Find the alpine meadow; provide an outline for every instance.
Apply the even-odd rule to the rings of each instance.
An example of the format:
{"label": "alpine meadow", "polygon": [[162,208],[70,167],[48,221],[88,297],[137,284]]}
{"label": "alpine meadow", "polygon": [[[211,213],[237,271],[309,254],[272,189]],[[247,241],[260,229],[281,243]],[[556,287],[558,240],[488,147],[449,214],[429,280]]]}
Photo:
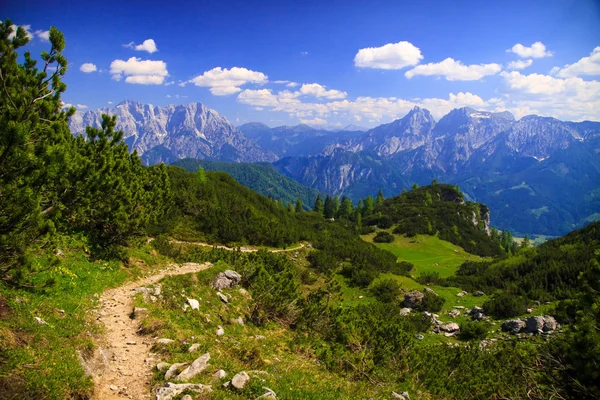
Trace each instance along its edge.
{"label": "alpine meadow", "polygon": [[0,34],[0,400],[43,399],[105,400],[120,399],[192,400],[209,399],[600,399],[600,121],[600,19],[600,5],[592,0],[486,4],[470,1],[448,4],[434,0],[418,4],[317,1],[164,3],[160,2],[48,3],[5,4]]}

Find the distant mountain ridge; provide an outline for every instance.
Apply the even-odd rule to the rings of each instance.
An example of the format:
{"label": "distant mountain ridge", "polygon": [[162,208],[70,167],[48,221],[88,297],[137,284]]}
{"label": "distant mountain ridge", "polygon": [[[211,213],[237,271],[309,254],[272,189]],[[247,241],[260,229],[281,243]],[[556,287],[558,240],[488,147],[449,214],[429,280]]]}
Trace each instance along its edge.
{"label": "distant mountain ridge", "polygon": [[189,157],[241,162],[275,161],[278,157],[269,151],[265,151],[233,126],[226,118],[222,117],[215,111],[199,103],[191,103],[187,105],[170,105],[162,107],[126,100],[115,107],[76,113],[70,120],[71,131],[75,134],[85,134],[85,126],[100,127],[102,114],[117,115],[117,129],[124,130],[124,139],[131,151],[136,150],[146,164],[169,163],[179,159]]}

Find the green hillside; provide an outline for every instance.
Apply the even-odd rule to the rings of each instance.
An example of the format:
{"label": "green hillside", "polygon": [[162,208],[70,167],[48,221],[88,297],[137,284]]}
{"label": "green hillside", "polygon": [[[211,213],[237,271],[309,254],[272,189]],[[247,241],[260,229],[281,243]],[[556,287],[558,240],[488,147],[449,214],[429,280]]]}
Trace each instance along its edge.
{"label": "green hillside", "polygon": [[253,163],[241,163],[225,162],[191,159],[184,159],[175,162],[171,165],[179,166],[189,171],[194,172],[200,167],[208,171],[226,172],[243,185],[266,197],[281,201],[286,204],[295,204],[298,198],[302,201],[303,207],[307,210],[311,208],[315,201],[319,193],[314,189],[302,185],[290,178],[283,175],[276,171],[274,167],[269,164]]}

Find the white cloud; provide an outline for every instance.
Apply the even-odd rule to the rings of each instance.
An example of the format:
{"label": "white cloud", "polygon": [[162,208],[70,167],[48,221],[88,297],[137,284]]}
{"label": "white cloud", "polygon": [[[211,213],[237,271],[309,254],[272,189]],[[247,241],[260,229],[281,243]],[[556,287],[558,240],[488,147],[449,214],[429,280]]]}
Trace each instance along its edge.
{"label": "white cloud", "polygon": [[287,84],[291,82],[292,81],[286,80],[276,80],[271,83],[280,84]]}
{"label": "white cloud", "polygon": [[35,37],[36,36],[43,41],[49,42],[49,37],[50,31],[48,30],[45,31],[41,30],[36,30],[34,33]]}
{"label": "white cloud", "polygon": [[97,68],[95,64],[91,63],[85,63],[80,66],[80,71],[84,72],[85,73],[89,73],[97,71]]}
{"label": "white cloud", "polygon": [[172,81],[164,83],[164,86],[170,86],[176,83],[174,82],[176,81]]}
{"label": "white cloud", "polygon": [[600,75],[600,46],[597,46],[590,54],[590,56],[581,58],[580,60],[573,64],[568,64],[561,68],[557,68],[553,69],[552,73],[561,78],[568,78],[586,75]]}
{"label": "white cloud", "polygon": [[296,82],[291,82],[286,85],[288,87],[296,87],[300,85]]}
{"label": "white cloud", "polygon": [[299,121],[303,124],[312,125],[326,125],[328,122],[325,120],[321,118],[315,118],[313,119],[302,119]]}
{"label": "white cloud", "polygon": [[348,93],[337,90],[326,90],[325,86],[315,83],[311,84],[303,84],[300,89],[298,93],[305,95],[311,95],[317,97],[322,97],[330,99],[336,99],[345,98]]}
{"label": "white cloud", "polygon": [[236,67],[229,69],[224,69],[220,67],[216,67],[197,76],[188,82],[200,87],[209,87],[212,94],[219,96],[229,95],[241,91],[240,86],[250,83],[264,84],[268,82],[268,78],[265,74],[244,68]]}
{"label": "white cloud", "polygon": [[508,69],[513,70],[521,70],[526,68],[532,65],[533,61],[532,59],[528,59],[526,60],[519,60],[510,62],[507,66]]}
{"label": "white cloud", "polygon": [[81,109],[86,109],[89,107],[86,105],[82,104],[78,104],[77,103],[76,108]]}
{"label": "white cloud", "polygon": [[114,103],[111,101],[106,102],[110,105],[111,105]]}
{"label": "white cloud", "polygon": [[420,49],[405,40],[397,43],[390,43],[381,47],[373,48],[364,48],[359,50],[354,59],[354,64],[358,67],[382,69],[390,70],[401,69],[408,66],[412,66],[418,64],[423,58]]}
{"label": "white cloud", "polygon": [[172,96],[168,94],[166,96],[167,98],[171,98]]}
{"label": "white cloud", "polygon": [[151,54],[158,51],[157,47],[153,39],[147,39],[141,44],[137,45],[133,42],[123,45],[125,47],[133,49],[137,51],[145,51]]}
{"label": "white cloud", "polygon": [[308,55],[309,53],[306,51],[301,51],[300,54],[304,56]]}
{"label": "white cloud", "polygon": [[494,63],[488,64],[482,64],[464,65],[461,61],[457,61],[451,58],[447,58],[439,63],[428,63],[430,64],[419,65],[405,73],[405,77],[409,79],[417,75],[434,76],[443,76],[450,81],[460,80],[464,81],[471,80],[479,80],[485,76],[497,74],[503,68],[498,64]]}
{"label": "white cloud", "polygon": [[554,54],[551,52],[546,50],[546,46],[540,42],[535,42],[529,47],[524,46],[519,43],[514,45],[511,49],[507,50],[507,52],[511,52],[516,54],[522,58],[537,58],[550,57]]}
{"label": "white cloud", "polygon": [[151,84],[158,85],[163,83],[166,76],[168,76],[167,65],[164,61],[142,60],[135,57],[131,57],[127,61],[119,60],[114,60],[110,66],[110,72],[114,80],[119,80],[125,75],[125,82],[135,84]]}
{"label": "white cloud", "polygon": [[[21,27],[25,30],[27,37],[31,40],[33,39],[34,35],[31,31],[31,25],[27,24],[28,25],[21,25]],[[10,35],[8,37],[9,40],[12,40],[16,35],[16,31],[17,33],[18,26],[13,24],[11,27],[12,27],[12,31]]]}

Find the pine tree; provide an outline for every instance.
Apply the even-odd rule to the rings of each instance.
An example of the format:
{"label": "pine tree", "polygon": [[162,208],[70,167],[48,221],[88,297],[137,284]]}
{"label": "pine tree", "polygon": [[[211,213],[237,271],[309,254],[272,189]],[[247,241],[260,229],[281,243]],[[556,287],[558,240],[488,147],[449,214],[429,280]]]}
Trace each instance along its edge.
{"label": "pine tree", "polygon": [[340,218],[344,218],[347,219],[351,218],[351,217],[353,213],[353,208],[354,208],[351,200],[345,196],[344,195],[340,208],[340,213],[339,211]]}
{"label": "pine tree", "polygon": [[[24,54],[25,62],[21,65],[17,63],[18,54],[16,50],[29,42],[26,31],[20,26],[13,32],[13,23],[8,19],[0,25],[0,116],[0,274],[6,279],[17,281],[27,275],[30,265],[24,256],[26,248],[53,233],[56,228],[55,221],[62,209],[57,203],[58,189],[66,182],[63,172],[69,168],[69,144],[72,137],[68,128],[68,118],[76,111],[72,108],[63,113],[61,97],[67,86],[61,81],[67,70],[67,62],[62,54],[65,44],[63,35],[54,26],[49,29],[50,52],[43,51],[41,55],[43,66],[39,71],[28,50]],[[6,275],[9,271],[14,274],[10,277]]]}
{"label": "pine tree", "polygon": [[374,200],[372,196],[367,196],[364,201],[363,216],[364,217],[366,217],[372,214],[374,209]]}
{"label": "pine tree", "polygon": [[303,207],[302,202],[300,198],[297,198],[296,204],[295,207],[295,212],[297,213],[301,213],[303,211]]}
{"label": "pine tree", "polygon": [[531,242],[529,236],[526,234],[521,244],[521,248],[526,249],[530,247],[531,246]]}
{"label": "pine tree", "polygon": [[314,211],[320,215],[323,215],[324,211],[324,205],[320,195],[318,195],[315,202],[313,209],[313,211]]}
{"label": "pine tree", "polygon": [[375,207],[379,207],[383,204],[384,198],[383,192],[381,188],[380,188],[378,192],[377,199],[376,197],[375,203]]}
{"label": "pine tree", "polygon": [[325,200],[324,207],[324,212],[325,218],[329,219],[334,217],[335,215],[335,211],[334,202],[332,198],[328,195]]}
{"label": "pine tree", "polygon": [[414,183],[411,188],[411,190],[415,190],[419,188],[419,185],[416,183]]}
{"label": "pine tree", "polygon": [[333,213],[335,217],[337,217],[339,216],[340,204],[340,200],[338,196],[336,195],[333,199]]}

